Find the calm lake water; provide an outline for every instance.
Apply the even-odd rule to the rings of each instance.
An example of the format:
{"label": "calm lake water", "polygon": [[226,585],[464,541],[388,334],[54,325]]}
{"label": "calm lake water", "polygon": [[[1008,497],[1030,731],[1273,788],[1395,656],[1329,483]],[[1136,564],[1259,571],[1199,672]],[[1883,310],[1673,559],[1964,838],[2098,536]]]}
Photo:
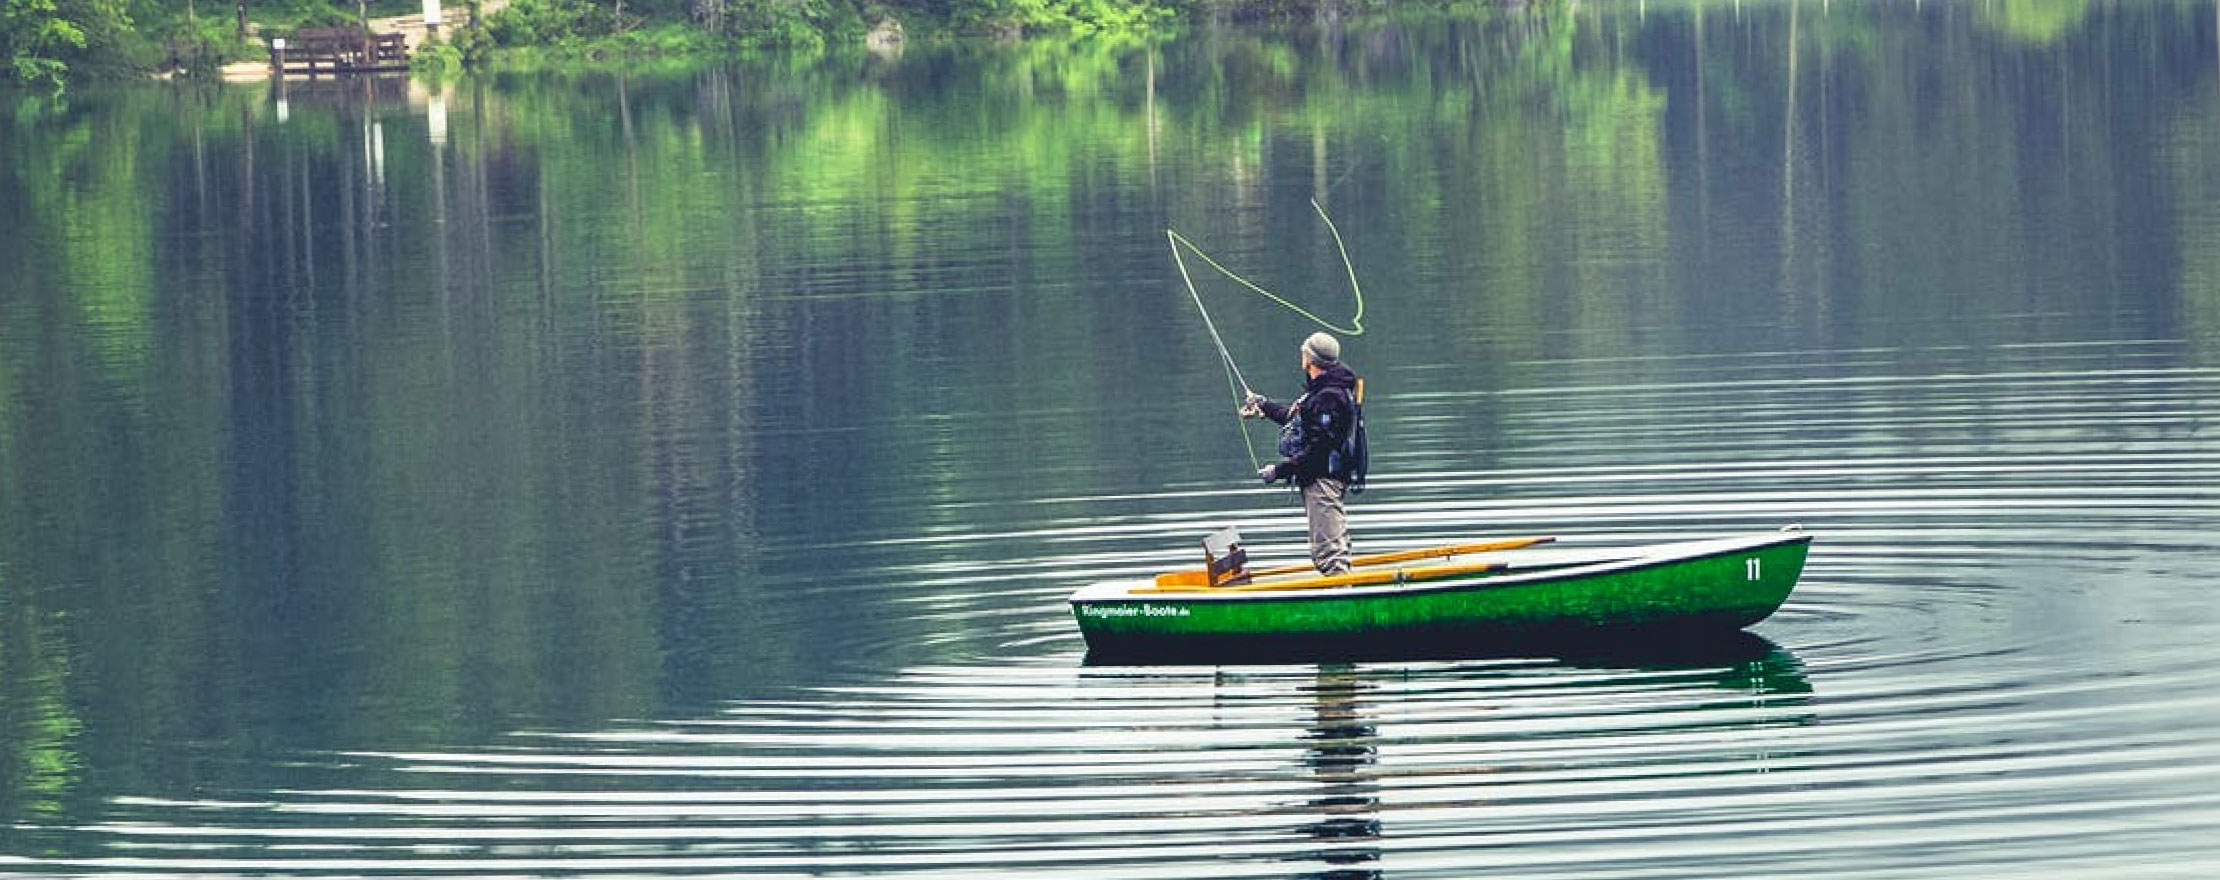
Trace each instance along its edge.
{"label": "calm lake water", "polygon": [[[0,875],[112,877],[607,877],[746,876],[1442,878],[2213,877],[2220,861],[2220,48],[2213,2],[1749,3],[1582,3],[1570,11],[1194,33],[1154,45],[911,47],[904,56],[604,75],[508,75],[457,84],[75,90],[65,108],[20,104],[0,134]],[[1238,428],[1224,370],[1166,246],[1174,228],[1239,273],[1338,322],[1356,303],[1315,198],[1339,226],[1362,286],[1364,330],[1344,350],[1368,380],[1375,478],[1352,512],[1360,551],[1518,534],[1594,544],[1804,527],[1818,536],[1798,592],[1751,634],[1683,655],[1467,656],[1417,662],[1131,667],[1090,665],[1062,597],[1086,581],[1192,564],[1210,527],[1236,523],[1265,558],[1301,554],[1300,508],[1248,475],[1271,438]],[[1250,382],[1287,397],[1307,322],[1197,265],[1196,284]]]}

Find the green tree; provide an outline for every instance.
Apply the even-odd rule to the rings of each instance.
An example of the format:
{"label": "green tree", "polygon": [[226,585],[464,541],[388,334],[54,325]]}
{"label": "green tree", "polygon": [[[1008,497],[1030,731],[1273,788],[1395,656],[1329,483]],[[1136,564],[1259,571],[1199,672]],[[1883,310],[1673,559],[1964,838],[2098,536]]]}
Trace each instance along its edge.
{"label": "green tree", "polygon": [[63,87],[67,64],[62,55],[86,48],[87,40],[84,28],[62,16],[56,0],[0,0],[0,52],[6,55],[17,78],[25,83],[50,82],[58,92]]}
{"label": "green tree", "polygon": [[68,75],[72,62],[113,57],[133,34],[127,0],[0,0],[0,55],[5,55],[18,80],[29,83],[49,83],[58,91]]}

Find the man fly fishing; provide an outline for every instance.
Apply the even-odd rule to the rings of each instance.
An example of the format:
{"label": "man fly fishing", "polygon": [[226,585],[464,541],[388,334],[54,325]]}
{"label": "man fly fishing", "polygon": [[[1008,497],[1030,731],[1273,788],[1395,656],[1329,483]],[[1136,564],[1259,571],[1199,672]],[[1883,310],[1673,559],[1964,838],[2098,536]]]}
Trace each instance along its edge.
{"label": "man fly fishing", "polygon": [[1340,344],[1333,335],[1320,331],[1306,337],[1299,350],[1306,379],[1303,394],[1285,406],[1253,391],[1239,409],[1244,418],[1267,418],[1283,427],[1277,449],[1284,459],[1261,468],[1257,474],[1268,484],[1286,480],[1300,488],[1308,518],[1310,551],[1314,565],[1324,575],[1344,574],[1350,569],[1350,545],[1344,500],[1353,482],[1361,486],[1366,458],[1361,426],[1361,380],[1340,359]]}

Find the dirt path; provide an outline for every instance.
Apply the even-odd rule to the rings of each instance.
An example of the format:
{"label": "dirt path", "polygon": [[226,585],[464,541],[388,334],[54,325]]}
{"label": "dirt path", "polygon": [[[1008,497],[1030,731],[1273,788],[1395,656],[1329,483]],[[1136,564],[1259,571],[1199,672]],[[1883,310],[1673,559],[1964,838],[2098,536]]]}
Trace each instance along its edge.
{"label": "dirt path", "polygon": [[[408,51],[413,51],[424,44],[424,13],[415,13],[415,16],[387,16],[383,18],[371,18],[371,33],[398,33],[408,39]],[[440,29],[445,30],[460,27],[471,19],[471,7],[466,7],[458,2],[451,7],[442,0],[440,4]],[[508,0],[485,0],[476,11],[484,18],[493,18],[493,14],[508,8]]]}
{"label": "dirt path", "polygon": [[[422,13],[369,19],[369,29],[375,33],[403,33],[407,43],[412,52],[427,40],[427,31]],[[442,5],[442,31],[467,24],[468,8],[460,3],[449,5],[443,0]],[[483,0],[480,13],[482,17],[489,17],[509,5],[510,0]]]}

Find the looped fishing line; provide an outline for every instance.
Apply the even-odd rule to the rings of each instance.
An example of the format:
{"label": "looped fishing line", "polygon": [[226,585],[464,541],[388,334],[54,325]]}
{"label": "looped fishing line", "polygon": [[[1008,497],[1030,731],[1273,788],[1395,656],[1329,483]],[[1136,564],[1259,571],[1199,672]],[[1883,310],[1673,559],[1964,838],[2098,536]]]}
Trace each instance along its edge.
{"label": "looped fishing line", "polygon": [[[1298,315],[1321,328],[1348,336],[1363,336],[1364,299],[1352,262],[1338,228],[1315,198],[1309,201],[1329,230],[1345,268],[1355,302],[1355,310],[1347,326],[1336,325],[1291,301],[1267,290],[1225,267],[1176,230],[1166,228],[1169,245],[1183,281],[1202,318],[1226,370],[1234,396],[1243,403],[1254,393],[1242,375],[1205,306],[1193,281],[1181,252],[1182,247],[1193,253],[1207,265],[1251,291]],[[1237,415],[1236,419],[1253,466],[1261,469],[1262,465],[1256,455],[1244,420]]]}

